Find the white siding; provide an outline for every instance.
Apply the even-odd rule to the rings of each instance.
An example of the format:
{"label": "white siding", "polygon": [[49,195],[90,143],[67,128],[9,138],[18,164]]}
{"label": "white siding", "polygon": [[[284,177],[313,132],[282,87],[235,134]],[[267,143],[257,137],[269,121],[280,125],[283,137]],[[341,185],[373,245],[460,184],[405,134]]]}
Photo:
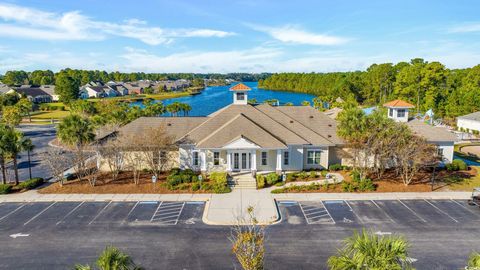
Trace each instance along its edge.
{"label": "white siding", "polygon": [[454,148],[454,143],[452,142],[443,142],[441,143],[437,143],[437,146],[442,149],[443,149],[443,154],[444,162],[449,163],[451,163],[453,160]]}
{"label": "white siding", "polygon": [[476,120],[458,118],[457,121],[457,126],[458,128],[469,129],[470,133],[473,129],[474,130],[480,131],[480,121],[474,121]]}
{"label": "white siding", "polygon": [[[329,152],[328,147],[319,147],[312,146],[308,147],[304,147],[303,152],[304,153],[303,157],[304,169],[319,169],[328,168],[329,162],[328,163],[329,157]],[[321,152],[320,164],[318,165],[311,165],[307,164],[307,156],[308,150],[320,150]]]}

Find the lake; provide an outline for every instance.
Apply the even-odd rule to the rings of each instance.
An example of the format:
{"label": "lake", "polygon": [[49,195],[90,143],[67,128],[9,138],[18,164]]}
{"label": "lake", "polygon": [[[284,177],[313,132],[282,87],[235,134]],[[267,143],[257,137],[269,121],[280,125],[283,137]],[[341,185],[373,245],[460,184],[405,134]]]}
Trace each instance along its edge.
{"label": "lake", "polygon": [[[232,103],[233,99],[232,92],[228,90],[232,85],[227,86],[213,86],[205,88],[200,94],[163,100],[161,101],[166,105],[170,104],[176,101],[189,104],[193,110],[189,112],[189,116],[205,116],[218,110]],[[258,89],[258,82],[242,82],[246,85],[253,89],[248,92],[248,99],[256,99],[258,103],[263,103],[263,101],[270,99],[278,99],[281,105],[290,102],[296,105],[301,105],[301,101],[308,101],[312,103],[312,100],[315,96],[314,95],[284,91],[277,91],[262,89]],[[132,105],[142,105],[138,102],[136,103],[132,103]]]}

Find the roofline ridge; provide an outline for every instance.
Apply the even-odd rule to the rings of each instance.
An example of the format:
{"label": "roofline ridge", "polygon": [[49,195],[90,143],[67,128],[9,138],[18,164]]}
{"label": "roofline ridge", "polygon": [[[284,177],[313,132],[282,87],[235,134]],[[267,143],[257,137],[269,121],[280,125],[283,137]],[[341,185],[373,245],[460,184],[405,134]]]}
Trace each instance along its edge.
{"label": "roofline ridge", "polygon": [[235,116],[216,129],[215,131],[211,133],[207,136],[205,137],[196,144],[198,145],[210,138],[217,133],[227,125],[231,123],[238,118],[242,116],[244,116],[243,113],[239,113],[239,114]]}
{"label": "roofline ridge", "polygon": [[[315,131],[304,125],[299,121],[291,117],[285,113],[279,110],[273,106],[266,104],[277,111],[283,115],[296,122],[307,129],[314,133],[323,138],[327,141],[334,145],[336,144],[334,143]],[[301,138],[306,141],[310,143],[309,141],[302,136],[297,133],[286,126],[277,121],[269,116],[263,112],[262,113],[266,115],[267,115],[267,117],[271,118],[271,119],[284,127],[294,133]],[[304,106],[295,106],[298,107],[306,107]]]}

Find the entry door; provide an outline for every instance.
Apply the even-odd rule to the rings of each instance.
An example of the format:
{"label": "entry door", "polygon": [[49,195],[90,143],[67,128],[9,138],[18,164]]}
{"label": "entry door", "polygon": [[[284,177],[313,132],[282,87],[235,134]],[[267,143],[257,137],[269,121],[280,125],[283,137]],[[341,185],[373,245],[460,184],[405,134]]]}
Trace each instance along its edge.
{"label": "entry door", "polygon": [[247,155],[246,153],[242,153],[241,156],[242,157],[241,160],[242,170],[247,170],[248,168],[248,164]]}
{"label": "entry door", "polygon": [[239,153],[234,153],[233,156],[233,168],[234,170],[238,170],[240,169],[239,160]]}

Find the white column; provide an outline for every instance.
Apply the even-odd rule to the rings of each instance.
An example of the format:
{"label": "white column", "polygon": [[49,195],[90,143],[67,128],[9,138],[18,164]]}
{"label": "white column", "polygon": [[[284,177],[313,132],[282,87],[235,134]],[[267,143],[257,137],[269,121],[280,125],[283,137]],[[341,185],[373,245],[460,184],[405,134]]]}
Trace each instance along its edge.
{"label": "white column", "polygon": [[257,169],[257,165],[256,150],[253,150],[251,153],[251,169],[252,171],[256,171]]}
{"label": "white column", "polygon": [[276,171],[282,171],[282,150],[278,149],[277,152],[276,167]]}
{"label": "white column", "polygon": [[201,171],[203,172],[207,170],[207,165],[206,154],[206,150],[200,150],[200,157],[201,167]]}
{"label": "white column", "polygon": [[227,154],[227,172],[231,172],[232,168],[231,170],[231,153],[228,149]]}

